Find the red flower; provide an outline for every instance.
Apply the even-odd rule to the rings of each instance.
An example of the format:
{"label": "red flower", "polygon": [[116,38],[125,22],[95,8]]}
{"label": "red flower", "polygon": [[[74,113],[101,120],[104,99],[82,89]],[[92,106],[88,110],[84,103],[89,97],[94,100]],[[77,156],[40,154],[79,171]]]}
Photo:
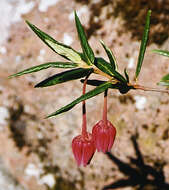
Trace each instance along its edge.
{"label": "red flower", "polygon": [[[82,122],[82,131],[81,135],[76,136],[72,141],[72,148],[74,156],[78,166],[82,165],[85,166],[90,163],[90,161],[92,158],[94,154],[96,149],[94,143],[93,138],[91,133],[87,132],[86,112],[86,108],[85,101],[83,101],[82,106],[82,115],[83,113]],[[87,80],[90,74],[86,77],[86,78],[84,82],[83,89],[83,96],[85,93],[86,88]]]}
{"label": "red flower", "polygon": [[85,166],[90,163],[90,161],[92,158],[94,154],[96,149],[94,143],[92,135],[93,134],[87,133],[87,137],[84,138],[83,135],[79,135],[74,138],[72,142],[72,148],[74,156],[78,166],[82,165]]}
{"label": "red flower", "polygon": [[110,151],[113,145],[115,139],[116,133],[116,129],[111,123],[111,122],[107,120],[107,97],[108,89],[107,89],[104,94],[104,98],[103,115],[103,119],[98,122],[93,128],[92,133],[94,140],[95,146],[98,151],[101,151],[105,153]]}
{"label": "red flower", "polygon": [[104,153],[109,152],[111,149],[113,145],[115,139],[116,133],[116,128],[112,125],[110,121],[107,120],[106,124],[103,120],[102,120],[98,122],[93,128],[92,132],[94,140],[95,146],[98,152],[102,151]]}

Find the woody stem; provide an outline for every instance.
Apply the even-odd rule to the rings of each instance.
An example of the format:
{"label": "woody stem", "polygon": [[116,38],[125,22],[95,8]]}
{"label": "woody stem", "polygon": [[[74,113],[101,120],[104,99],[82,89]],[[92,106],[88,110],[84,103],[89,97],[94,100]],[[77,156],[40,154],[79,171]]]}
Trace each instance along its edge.
{"label": "woody stem", "polygon": [[133,85],[134,89],[138,89],[146,91],[152,91],[159,92],[168,93],[169,95],[169,90],[158,89],[154,88],[146,87],[139,85],[135,84],[137,85]]}
{"label": "woody stem", "polygon": [[106,126],[107,124],[107,99],[108,89],[106,89],[104,93],[104,101],[103,114],[103,120]]}

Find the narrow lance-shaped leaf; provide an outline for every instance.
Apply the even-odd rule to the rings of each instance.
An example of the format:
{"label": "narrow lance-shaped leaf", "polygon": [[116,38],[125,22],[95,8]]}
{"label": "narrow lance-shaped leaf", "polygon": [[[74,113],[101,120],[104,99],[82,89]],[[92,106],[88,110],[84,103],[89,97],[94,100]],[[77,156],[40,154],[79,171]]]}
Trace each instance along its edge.
{"label": "narrow lance-shaped leaf", "polygon": [[69,104],[61,108],[55,112],[51,114],[48,116],[46,117],[48,118],[54,116],[55,116],[64,112],[66,112],[73,108],[76,104],[78,104],[83,101],[91,98],[103,92],[110,87],[111,87],[112,84],[109,82],[107,82],[103,84],[90,91],[83,95],[78,98]]}
{"label": "narrow lance-shaped leaf", "polygon": [[57,84],[66,82],[72,80],[78,79],[83,77],[87,75],[88,73],[93,71],[93,69],[89,69],[77,68],[79,69],[75,69],[60,73],[52,76],[44,80],[36,85],[35,84],[35,88],[38,87],[45,87],[55,85]]}
{"label": "narrow lance-shaped leaf", "polygon": [[85,60],[86,61],[88,65],[90,65],[94,64],[95,57],[93,51],[90,46],[87,40],[83,27],[75,11],[75,18],[76,26],[80,42],[81,42],[81,45],[83,52]]}
{"label": "narrow lance-shaped leaf", "polygon": [[124,71],[127,82],[129,82],[129,77],[127,69],[125,67]]}
{"label": "narrow lance-shaped leaf", "polygon": [[151,51],[154,53],[155,53],[165,56],[169,57],[169,51],[165,50],[161,50],[155,49]]}
{"label": "narrow lance-shaped leaf", "polygon": [[144,33],[143,34],[140,48],[138,60],[136,69],[135,78],[137,79],[138,76],[140,72],[142,65],[144,57],[145,52],[148,39],[148,37],[150,26],[150,22],[151,10],[149,10],[146,17],[146,21],[144,29]]}
{"label": "narrow lance-shaped leaf", "polygon": [[[107,81],[98,80],[92,79],[94,80],[87,80],[87,84],[93,86],[99,86],[107,82]],[[85,79],[81,79],[80,82],[83,83],[84,83]]]}
{"label": "narrow lance-shaped leaf", "polygon": [[118,68],[117,65],[116,59],[112,51],[106,46],[102,40],[100,40],[101,43],[103,47],[106,52],[110,62],[113,70],[116,70]]}
{"label": "narrow lance-shaped leaf", "polygon": [[169,88],[169,82],[164,81],[160,81],[162,82],[157,83],[158,85],[163,86],[168,86]]}
{"label": "narrow lance-shaped leaf", "polygon": [[[96,80],[87,80],[87,84],[93,86],[99,86],[107,82],[108,81]],[[117,83],[113,84],[112,82],[112,85],[108,88],[115,89],[119,89],[120,86],[118,85],[121,83]],[[83,79],[80,80],[83,84],[85,80]]]}
{"label": "narrow lance-shaped leaf", "polygon": [[159,83],[156,84],[164,86],[169,86],[169,74],[168,74],[163,77],[162,78]]}
{"label": "narrow lance-shaped leaf", "polygon": [[28,21],[25,22],[29,25],[29,26],[43,42],[49,46],[53,51],[67,59],[75,63],[83,63],[83,59],[82,61],[80,54],[73,49],[71,47],[61,43],[57,41],[50,36],[44,32],[42,31],[34,25],[32,24]]}
{"label": "narrow lance-shaped leaf", "polygon": [[99,58],[95,58],[95,65],[98,69],[112,77],[115,78],[120,81],[126,83],[126,79],[118,72],[112,69],[111,65],[106,61],[102,58],[98,57]]}
{"label": "narrow lance-shaped leaf", "polygon": [[169,74],[168,74],[164,76],[163,76],[161,80],[162,81],[164,81],[169,82]]}
{"label": "narrow lance-shaped leaf", "polygon": [[15,74],[9,76],[9,78],[19,76],[26,74],[27,74],[40,71],[41,70],[47,69],[51,67],[54,68],[73,68],[78,67],[78,64],[66,62],[49,62],[44,64],[43,64],[32,67],[19,72]]}

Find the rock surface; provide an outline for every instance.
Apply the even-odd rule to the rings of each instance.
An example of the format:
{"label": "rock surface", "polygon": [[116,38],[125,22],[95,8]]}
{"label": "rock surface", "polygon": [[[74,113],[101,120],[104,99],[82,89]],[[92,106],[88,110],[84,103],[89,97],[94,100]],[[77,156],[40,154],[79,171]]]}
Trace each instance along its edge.
{"label": "rock surface", "polygon": [[[139,189],[140,185],[144,189],[160,189],[159,185],[165,189],[169,189],[169,96],[164,94],[154,92],[132,91],[123,96],[116,90],[109,91],[108,108],[108,118],[117,127],[117,137],[111,154],[96,153],[88,167],[84,168],[78,168],[73,158],[71,147],[71,139],[80,133],[81,121],[81,105],[78,105],[70,111],[51,119],[45,120],[45,116],[70,102],[75,98],[81,95],[81,84],[78,80],[46,88],[33,89],[34,85],[43,79],[53,74],[62,71],[53,69],[47,70],[17,78],[7,79],[9,75],[26,68],[51,61],[62,60],[62,58],[55,54],[37,38],[33,32],[29,30],[23,20],[28,20],[60,41],[70,45],[75,49],[80,50],[80,46],[75,27],[73,12],[76,9],[79,16],[86,29],[90,43],[96,55],[106,57],[98,39],[101,39],[114,51],[121,71],[128,67],[130,78],[133,79],[140,44],[139,37],[133,37],[137,29],[137,24],[126,28],[127,16],[135,5],[140,12],[139,19],[144,12],[141,5],[146,4],[142,7],[151,8],[151,3],[145,3],[132,4],[130,0],[128,9],[123,11],[117,8],[125,6],[121,1],[114,1],[115,5],[110,1],[102,1],[96,0],[90,1],[56,0],[44,1],[0,0],[0,12],[4,18],[0,25],[0,141],[0,174],[1,178],[0,189],[33,190],[72,190],[99,190],[108,187],[127,190]],[[147,49],[143,66],[138,82],[147,86],[155,86],[162,76],[169,72],[169,59],[150,53],[153,48],[169,49],[169,39],[163,39],[161,46],[157,46],[153,40]],[[87,101],[87,115],[88,127],[90,131],[95,123],[100,120],[102,113],[103,94]],[[164,19],[164,14],[167,9],[168,0],[165,5],[159,4],[165,11],[159,14],[161,19],[169,21],[167,13]],[[167,27],[161,26],[166,36],[169,35]],[[157,29],[161,24],[157,23]],[[88,86],[88,90],[93,88]],[[116,18],[115,13],[118,13]]]}

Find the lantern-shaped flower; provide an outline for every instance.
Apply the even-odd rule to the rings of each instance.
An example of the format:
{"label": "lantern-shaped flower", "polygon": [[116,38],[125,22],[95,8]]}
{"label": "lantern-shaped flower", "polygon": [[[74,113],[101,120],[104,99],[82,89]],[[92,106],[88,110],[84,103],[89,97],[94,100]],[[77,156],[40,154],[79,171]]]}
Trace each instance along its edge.
{"label": "lantern-shaped flower", "polygon": [[[93,139],[93,135],[92,134],[87,132],[86,112],[86,110],[85,101],[83,101],[82,106],[82,111],[83,115],[82,122],[82,131],[81,135],[76,136],[72,141],[72,150],[76,161],[78,166],[82,165],[85,166],[90,163],[90,161],[92,158],[94,154],[96,149],[94,143]],[[87,80],[89,75],[88,75],[85,80],[83,86],[83,96],[85,93]]]}
{"label": "lantern-shaped flower", "polygon": [[109,152],[111,149],[113,145],[115,139],[116,133],[116,128],[112,125],[110,121],[107,120],[106,123],[102,120],[100,120],[93,128],[92,132],[94,140],[95,146],[98,152],[102,151],[104,153]]}
{"label": "lantern-shaped flower", "polygon": [[94,143],[92,135],[93,134],[87,133],[87,136],[85,138],[81,135],[75,137],[72,142],[72,148],[74,156],[79,167],[81,165],[85,166],[90,163],[90,161],[92,158],[94,154],[96,149]]}
{"label": "lantern-shaped flower", "polygon": [[116,133],[116,129],[112,124],[111,122],[107,120],[107,91],[109,90],[106,90],[104,96],[104,102],[103,115],[103,119],[98,122],[93,128],[92,133],[94,140],[95,146],[98,151],[102,151],[104,153],[109,152],[111,149],[113,145],[115,139]]}

